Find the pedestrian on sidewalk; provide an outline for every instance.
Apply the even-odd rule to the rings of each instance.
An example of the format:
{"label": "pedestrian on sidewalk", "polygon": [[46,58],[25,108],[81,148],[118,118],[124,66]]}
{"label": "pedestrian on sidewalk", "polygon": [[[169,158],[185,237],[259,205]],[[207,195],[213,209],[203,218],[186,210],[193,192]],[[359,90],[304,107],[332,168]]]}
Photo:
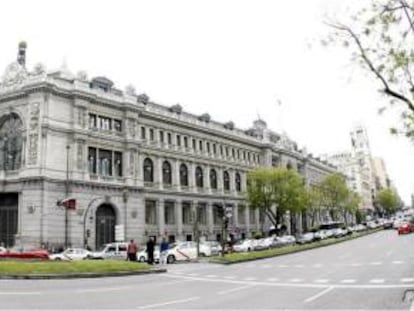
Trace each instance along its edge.
{"label": "pedestrian on sidewalk", "polygon": [[153,265],[154,263],[154,251],[155,243],[152,237],[150,237],[146,245],[147,256],[148,258],[147,263]]}
{"label": "pedestrian on sidewalk", "polygon": [[160,262],[163,266],[164,265],[167,263],[167,256],[169,247],[169,243],[167,242],[165,238],[163,238],[161,243],[160,246]]}
{"label": "pedestrian on sidewalk", "polygon": [[136,243],[135,243],[133,239],[131,239],[129,245],[128,243],[127,252],[127,260],[132,261],[137,261],[137,257],[138,247]]}

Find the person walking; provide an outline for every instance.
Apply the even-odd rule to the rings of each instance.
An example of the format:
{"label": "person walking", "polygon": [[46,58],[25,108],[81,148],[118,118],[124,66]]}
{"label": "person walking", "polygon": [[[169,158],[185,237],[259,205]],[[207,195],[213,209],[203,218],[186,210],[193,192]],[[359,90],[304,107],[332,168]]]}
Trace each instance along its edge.
{"label": "person walking", "polygon": [[129,245],[128,243],[127,252],[127,260],[132,261],[137,261],[137,257],[138,247],[136,243],[135,243],[133,239],[131,239]]}
{"label": "person walking", "polygon": [[146,245],[146,250],[148,257],[148,261],[147,259],[148,264],[154,265],[154,251],[155,243],[152,237],[150,237]]}
{"label": "person walking", "polygon": [[169,245],[165,238],[163,238],[161,243],[160,246],[160,263],[164,265],[167,263],[167,257],[169,246]]}

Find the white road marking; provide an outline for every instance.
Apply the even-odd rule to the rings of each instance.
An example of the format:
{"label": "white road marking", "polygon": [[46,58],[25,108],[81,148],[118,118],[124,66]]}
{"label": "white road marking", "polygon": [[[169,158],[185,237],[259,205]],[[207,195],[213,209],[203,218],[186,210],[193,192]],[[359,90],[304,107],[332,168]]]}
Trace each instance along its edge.
{"label": "white road marking", "polygon": [[301,264],[296,264],[298,265],[294,265],[294,267],[298,268],[302,268],[305,266]]}
{"label": "white road marking", "polygon": [[401,261],[392,261],[393,264],[402,264],[405,262]]}
{"label": "white road marking", "polygon": [[370,265],[382,265],[382,262],[371,262]]}
{"label": "white road marking", "polygon": [[174,304],[188,302],[200,299],[200,297],[193,297],[185,299],[170,301],[162,303],[153,304],[149,305],[141,306],[137,307],[140,309],[147,309],[157,307]]}
{"label": "white road marking", "polygon": [[383,279],[372,279],[371,278],[370,283],[376,284],[380,284],[385,282],[385,280]]}
{"label": "white road marking", "polygon": [[110,291],[125,290],[126,288],[130,288],[130,286],[124,286],[120,287],[105,287],[101,288],[83,289],[75,290],[76,293],[82,293],[99,292],[105,292]]}
{"label": "white road marking", "polygon": [[253,281],[257,279],[258,278],[252,277],[247,277],[242,280],[249,281]]}
{"label": "white road marking", "polygon": [[216,275],[207,275],[205,277],[211,278],[215,278],[218,276]]}
{"label": "white road marking", "polygon": [[320,268],[324,266],[321,264],[315,264],[311,267]]}
{"label": "white road marking", "polygon": [[290,266],[287,265],[278,265],[279,268],[286,268]]}
{"label": "white road marking", "polygon": [[293,278],[289,280],[289,282],[300,283],[298,282],[302,282],[305,280],[298,278]]}
{"label": "white road marking", "polygon": [[315,300],[319,298],[329,292],[333,290],[335,288],[331,287],[329,287],[315,295],[308,298],[303,301],[306,302],[310,302]]}
{"label": "white road marking", "polygon": [[238,287],[232,289],[221,291],[216,294],[222,295],[230,293],[237,291],[243,290],[246,289],[253,287],[252,285],[248,285],[244,286]]}
{"label": "white road marking", "polygon": [[327,283],[330,281],[327,279],[318,279],[313,281],[316,283]]}
{"label": "white road marking", "polygon": [[402,278],[400,281],[404,283],[414,282],[414,278]]}
{"label": "white road marking", "polygon": [[235,276],[224,276],[225,279],[234,279],[237,277]]}
{"label": "white road marking", "polygon": [[356,280],[354,279],[345,279],[340,282],[346,284],[351,284],[356,282]]}
{"label": "white road marking", "polygon": [[196,273],[191,273],[187,275],[191,276],[197,276],[200,274]]}
{"label": "white road marking", "polygon": [[393,251],[391,250],[387,252],[386,255],[388,257],[392,255],[393,253]]}
{"label": "white road marking", "polygon": [[275,282],[279,280],[278,278],[269,278],[267,279],[266,280],[266,281],[273,282]]}
{"label": "white road marking", "polygon": [[263,264],[265,265],[261,265],[261,268],[272,268],[272,265],[268,264]]}
{"label": "white road marking", "polygon": [[[208,282],[219,283],[225,283],[247,285],[257,285],[277,287],[285,287],[308,288],[326,288],[327,284],[303,283],[298,283],[276,282],[254,281],[230,280],[226,280],[221,278],[215,279],[211,279],[205,278],[184,276],[170,275],[165,275],[165,277],[172,278],[179,278],[191,280],[196,281]],[[329,286],[334,288],[367,289],[380,289],[411,288],[413,284],[333,284]]]}
{"label": "white road marking", "polygon": [[350,265],[353,267],[359,267],[363,265],[360,263],[354,263]]}

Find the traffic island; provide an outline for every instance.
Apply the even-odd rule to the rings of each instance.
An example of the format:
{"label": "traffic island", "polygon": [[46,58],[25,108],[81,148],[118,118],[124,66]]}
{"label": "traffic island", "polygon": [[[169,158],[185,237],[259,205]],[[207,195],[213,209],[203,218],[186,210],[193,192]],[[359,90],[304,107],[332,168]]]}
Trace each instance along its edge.
{"label": "traffic island", "polygon": [[269,258],[278,256],[285,255],[308,250],[327,246],[358,238],[368,235],[379,231],[383,229],[375,229],[359,233],[354,233],[351,235],[339,238],[332,238],[328,239],[301,245],[297,244],[278,248],[265,250],[248,252],[227,254],[223,257],[218,257],[210,259],[210,263],[215,263],[228,265],[257,260]]}
{"label": "traffic island", "polygon": [[85,278],[112,277],[116,276],[143,275],[154,273],[163,273],[168,271],[162,268],[155,268],[147,264],[126,261],[106,260],[93,260],[71,261],[67,262],[61,261],[41,261],[5,260],[0,262],[0,279],[62,279]]}

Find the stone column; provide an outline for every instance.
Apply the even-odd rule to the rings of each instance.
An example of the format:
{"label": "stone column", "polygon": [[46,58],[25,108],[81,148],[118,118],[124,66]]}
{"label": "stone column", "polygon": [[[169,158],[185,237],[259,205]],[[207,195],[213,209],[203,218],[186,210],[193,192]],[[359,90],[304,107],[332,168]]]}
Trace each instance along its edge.
{"label": "stone column", "polygon": [[173,160],[171,165],[172,167],[172,179],[173,189],[175,189],[178,191],[182,190],[181,189],[180,182],[180,171],[179,173],[180,162],[177,160]]}
{"label": "stone column", "polygon": [[158,219],[158,223],[159,235],[162,236],[165,234],[165,223],[164,204],[164,199],[159,199],[158,202],[158,209],[157,213]]}
{"label": "stone column", "polygon": [[189,163],[188,167],[189,185],[190,191],[195,192],[196,192],[195,174],[195,168],[196,166],[194,162],[190,162],[192,163]]}
{"label": "stone column", "polygon": [[179,199],[177,199],[176,204],[176,211],[175,209],[176,215],[177,233],[177,240],[181,240],[182,238],[183,231],[182,214],[182,201]]}
{"label": "stone column", "polygon": [[163,158],[157,158],[154,162],[155,165],[154,170],[154,180],[158,187],[158,188],[162,190],[163,188],[162,172],[162,168]]}
{"label": "stone column", "polygon": [[141,188],[144,184],[143,177],[144,179],[143,172],[143,165],[144,157],[141,153],[137,152],[136,153],[136,159],[137,159],[135,167],[135,171],[137,186],[141,186]]}
{"label": "stone column", "polygon": [[207,224],[209,239],[211,239],[211,236],[214,230],[214,226],[213,211],[213,206],[212,202],[207,202],[206,206],[207,220]]}

